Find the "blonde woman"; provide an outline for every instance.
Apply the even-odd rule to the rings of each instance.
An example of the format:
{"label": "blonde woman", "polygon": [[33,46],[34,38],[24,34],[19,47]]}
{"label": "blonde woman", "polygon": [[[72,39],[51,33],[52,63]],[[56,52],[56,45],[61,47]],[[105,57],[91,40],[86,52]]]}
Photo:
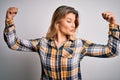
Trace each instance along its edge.
{"label": "blonde woman", "polygon": [[9,48],[13,50],[22,51],[31,51],[38,52],[39,54],[42,66],[42,73],[41,80],[81,80],[80,62],[84,56],[100,57],[104,58],[113,57],[117,55],[117,49],[120,38],[120,32],[118,24],[114,15],[110,12],[103,12],[102,15],[104,19],[108,22],[109,22],[109,30],[108,41],[106,45],[98,44],[93,43],[86,40],[84,40],[80,38],[76,38],[75,34],[77,29],[79,25],[79,16],[77,10],[76,11],[73,7],[67,6],[59,6],[55,11],[52,17],[51,23],[48,31],[46,35],[46,37],[44,37],[36,39],[27,40],[19,39],[16,34],[16,28],[14,24],[14,17],[17,13],[18,12],[18,8],[14,7],[11,7],[7,10],[5,22],[4,37],[5,40]]}

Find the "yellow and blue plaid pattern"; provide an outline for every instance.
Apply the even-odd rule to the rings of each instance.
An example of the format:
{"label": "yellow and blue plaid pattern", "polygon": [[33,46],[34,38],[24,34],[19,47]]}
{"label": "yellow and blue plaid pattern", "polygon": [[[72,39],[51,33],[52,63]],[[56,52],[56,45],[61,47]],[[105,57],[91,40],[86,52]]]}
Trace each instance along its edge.
{"label": "yellow and blue plaid pattern", "polygon": [[42,73],[41,80],[81,80],[81,73],[80,66],[80,62],[84,56],[100,57],[104,58],[116,56],[117,54],[117,50],[118,44],[120,41],[120,32],[119,27],[118,25],[110,24],[109,26],[109,30],[108,43],[105,45],[98,44],[92,43],[86,40],[80,39],[72,40],[70,39],[63,44],[59,49],[56,45],[54,39],[47,39],[43,37],[41,38],[30,40],[23,40],[19,39],[16,35],[16,29],[15,31],[14,21],[12,20],[8,22],[6,22],[6,26],[4,32],[4,38],[9,48],[14,49],[12,50],[25,51],[32,51],[37,52],[39,53],[42,65]]}

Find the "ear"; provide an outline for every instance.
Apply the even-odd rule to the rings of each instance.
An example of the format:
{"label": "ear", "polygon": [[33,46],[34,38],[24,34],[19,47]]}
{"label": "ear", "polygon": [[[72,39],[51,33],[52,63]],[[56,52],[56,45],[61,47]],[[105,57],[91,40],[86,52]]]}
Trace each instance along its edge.
{"label": "ear", "polygon": [[60,24],[57,22],[55,26],[55,27],[58,32]]}

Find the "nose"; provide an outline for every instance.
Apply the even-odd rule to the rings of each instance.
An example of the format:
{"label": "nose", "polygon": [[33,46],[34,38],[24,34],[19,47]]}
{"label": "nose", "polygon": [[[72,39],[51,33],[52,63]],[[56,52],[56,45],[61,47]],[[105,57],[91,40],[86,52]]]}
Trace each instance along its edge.
{"label": "nose", "polygon": [[75,23],[72,23],[72,28],[75,28]]}

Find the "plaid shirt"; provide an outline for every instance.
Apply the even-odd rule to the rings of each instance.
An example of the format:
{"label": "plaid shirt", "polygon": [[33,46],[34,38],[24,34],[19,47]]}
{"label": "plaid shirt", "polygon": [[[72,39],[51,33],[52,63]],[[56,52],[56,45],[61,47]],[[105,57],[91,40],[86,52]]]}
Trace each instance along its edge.
{"label": "plaid shirt", "polygon": [[109,30],[108,43],[105,45],[98,44],[92,43],[86,40],[80,39],[73,40],[71,39],[68,40],[59,48],[58,49],[55,43],[54,39],[47,39],[44,37],[36,39],[30,40],[23,40],[19,39],[16,35],[16,32],[13,20],[10,21],[6,22],[6,26],[4,32],[4,38],[9,48],[14,49],[12,50],[25,51],[32,51],[37,52],[39,53],[42,65],[42,74],[41,79],[44,80],[81,80],[81,73],[80,66],[80,62],[84,56],[100,57],[104,58],[116,56],[117,54],[117,50],[118,44],[120,40],[120,33],[119,26],[114,24],[110,24],[109,26]]}

